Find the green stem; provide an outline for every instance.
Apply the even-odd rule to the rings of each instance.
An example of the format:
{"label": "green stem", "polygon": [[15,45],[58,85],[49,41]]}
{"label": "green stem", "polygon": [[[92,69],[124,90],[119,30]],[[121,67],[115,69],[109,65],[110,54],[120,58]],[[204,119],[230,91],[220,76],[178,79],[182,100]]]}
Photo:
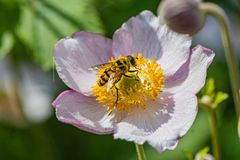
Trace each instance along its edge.
{"label": "green stem", "polygon": [[136,146],[136,150],[138,158],[138,160],[147,160],[145,154],[144,150],[143,145],[135,144]]}
{"label": "green stem", "polygon": [[[201,3],[200,6],[200,10],[205,13],[211,14],[211,15],[215,16],[219,23],[221,27],[221,31],[223,44],[225,51],[230,76],[232,91],[236,111],[238,119],[239,120],[238,123],[240,123],[240,98],[240,81],[239,77],[238,63],[236,55],[234,55],[233,48],[230,36],[229,30],[228,19],[223,9],[221,8],[217,5],[213,3]],[[240,138],[240,124],[238,128],[238,134]]]}
{"label": "green stem", "polygon": [[216,111],[214,109],[210,108],[208,108],[209,118],[211,128],[212,138],[213,152],[215,159],[216,160],[220,160],[221,158],[220,146],[219,141],[219,135],[218,131],[217,120]]}

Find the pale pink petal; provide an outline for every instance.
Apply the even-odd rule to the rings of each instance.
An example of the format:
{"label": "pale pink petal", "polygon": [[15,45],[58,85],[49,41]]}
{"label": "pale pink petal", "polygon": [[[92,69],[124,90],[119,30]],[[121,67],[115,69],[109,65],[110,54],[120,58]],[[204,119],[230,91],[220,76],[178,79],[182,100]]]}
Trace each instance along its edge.
{"label": "pale pink petal", "polygon": [[194,48],[189,56],[189,58],[177,71],[174,75],[166,78],[164,91],[170,92],[172,93],[189,91],[195,93],[196,93],[204,86],[208,67],[211,63],[215,55],[213,51],[211,50],[198,45],[198,46]]}
{"label": "pale pink petal", "polygon": [[191,126],[196,116],[197,112],[197,99],[195,95],[191,93],[187,92],[182,92],[177,94],[173,95],[169,93],[161,93],[158,100],[147,104],[146,110],[139,109],[132,112],[118,123],[114,129],[114,138],[118,138],[123,139],[134,142],[138,144],[142,144],[147,142],[156,149],[161,152],[167,149],[174,149],[176,146],[179,138],[181,138],[188,130]]}
{"label": "pale pink petal", "polygon": [[112,42],[111,40],[100,35],[92,33],[84,32],[78,32],[71,37],[63,39],[58,42],[55,47],[54,54],[54,59],[56,67],[57,73],[58,71],[59,76],[69,87],[86,95],[92,95],[91,88],[94,84],[95,85],[97,77],[96,76],[96,72],[89,71],[89,67],[99,64],[106,63],[112,56],[111,52]]}
{"label": "pale pink petal", "polygon": [[191,43],[191,37],[173,32],[165,25],[160,22],[159,18],[154,15],[148,11],[144,11],[137,16],[132,18],[122,25],[120,29],[116,31],[113,37],[113,53],[116,58],[119,54],[124,55],[128,55],[142,53],[144,57],[148,57],[153,59],[157,59],[164,71],[166,75],[171,75],[187,60]]}
{"label": "pale pink petal", "polygon": [[65,91],[59,95],[53,103],[53,106],[55,106],[57,118],[61,121],[75,126],[83,130],[94,133],[99,134],[111,134],[113,130],[112,119],[112,117],[108,115],[106,108],[102,106],[92,97],[85,96],[82,94],[72,90],[68,90],[70,91]]}

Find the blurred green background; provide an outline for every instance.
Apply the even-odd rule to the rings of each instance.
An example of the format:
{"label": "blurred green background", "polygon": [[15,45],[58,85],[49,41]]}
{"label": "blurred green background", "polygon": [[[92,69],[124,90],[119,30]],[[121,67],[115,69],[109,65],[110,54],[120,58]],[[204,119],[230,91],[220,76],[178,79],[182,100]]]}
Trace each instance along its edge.
{"label": "blurred green background", "polygon": [[[41,0],[0,0],[0,160],[91,160],[95,159],[102,160],[110,159],[121,160],[132,160],[137,159],[134,144],[125,141],[117,140],[113,140],[111,135],[103,136],[91,134],[80,130],[72,126],[58,122],[54,114],[51,105],[52,100],[62,91],[67,89],[58,77],[54,69],[52,57],[52,52],[54,45],[59,39],[81,30],[97,32],[105,35],[111,37],[116,29],[120,27],[123,22],[136,15],[143,10],[152,10],[155,14],[160,0]],[[219,115],[220,138],[223,160],[240,160],[240,142],[237,136],[237,125],[230,88],[228,73],[223,50],[221,42],[219,28],[217,23],[212,17],[208,17],[206,24],[200,33],[194,36],[193,46],[196,44],[201,44],[212,49],[216,52],[216,57],[209,70],[208,77],[215,78],[216,90],[227,92],[230,96],[219,108]],[[160,154],[146,144],[145,147],[147,156],[149,160],[181,160],[186,158],[182,151],[186,150],[195,153],[206,146],[211,146],[210,131],[207,113],[205,110],[200,108],[197,118],[193,126],[186,136],[181,140],[176,150],[172,151],[167,151]],[[240,3],[233,0],[218,0],[213,2],[222,6],[230,18],[232,35],[236,53],[240,54]]]}

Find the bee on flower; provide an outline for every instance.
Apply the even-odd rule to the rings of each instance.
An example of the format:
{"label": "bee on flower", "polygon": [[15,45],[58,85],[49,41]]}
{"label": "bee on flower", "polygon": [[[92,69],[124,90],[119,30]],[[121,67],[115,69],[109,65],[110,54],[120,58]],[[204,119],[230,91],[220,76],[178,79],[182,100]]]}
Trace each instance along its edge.
{"label": "bee on flower", "polygon": [[83,32],[79,32],[74,34],[70,37],[62,39],[56,44],[54,52],[54,60],[58,74],[63,81],[71,90],[65,91],[59,95],[53,103],[56,110],[57,118],[62,122],[74,125],[82,130],[98,134],[113,134],[115,139],[122,139],[139,144],[148,143],[160,152],[169,149],[175,149],[180,138],[185,135],[191,126],[197,114],[197,101],[196,94],[203,86],[205,82],[207,69],[213,60],[214,54],[211,50],[199,45],[191,50],[191,37],[187,35],[179,34],[172,31],[155,16],[150,11],[144,11],[132,18],[122,25],[122,27],[115,32],[112,40],[95,33]]}

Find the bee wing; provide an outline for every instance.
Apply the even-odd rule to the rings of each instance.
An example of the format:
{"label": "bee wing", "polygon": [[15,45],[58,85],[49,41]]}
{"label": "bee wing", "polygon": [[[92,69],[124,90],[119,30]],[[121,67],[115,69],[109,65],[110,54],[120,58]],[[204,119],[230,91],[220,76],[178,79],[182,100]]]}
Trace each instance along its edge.
{"label": "bee wing", "polygon": [[103,63],[105,64],[100,64],[92,66],[89,68],[87,69],[91,71],[98,70],[106,66],[111,65],[111,63]]}
{"label": "bee wing", "polygon": [[120,71],[119,73],[113,72],[109,78],[107,85],[107,92],[109,92],[120,79],[122,74]]}
{"label": "bee wing", "polygon": [[112,88],[114,85],[116,80],[115,75],[116,77],[116,72],[114,72],[114,74],[113,72],[109,78],[107,85],[107,92],[109,92]]}

